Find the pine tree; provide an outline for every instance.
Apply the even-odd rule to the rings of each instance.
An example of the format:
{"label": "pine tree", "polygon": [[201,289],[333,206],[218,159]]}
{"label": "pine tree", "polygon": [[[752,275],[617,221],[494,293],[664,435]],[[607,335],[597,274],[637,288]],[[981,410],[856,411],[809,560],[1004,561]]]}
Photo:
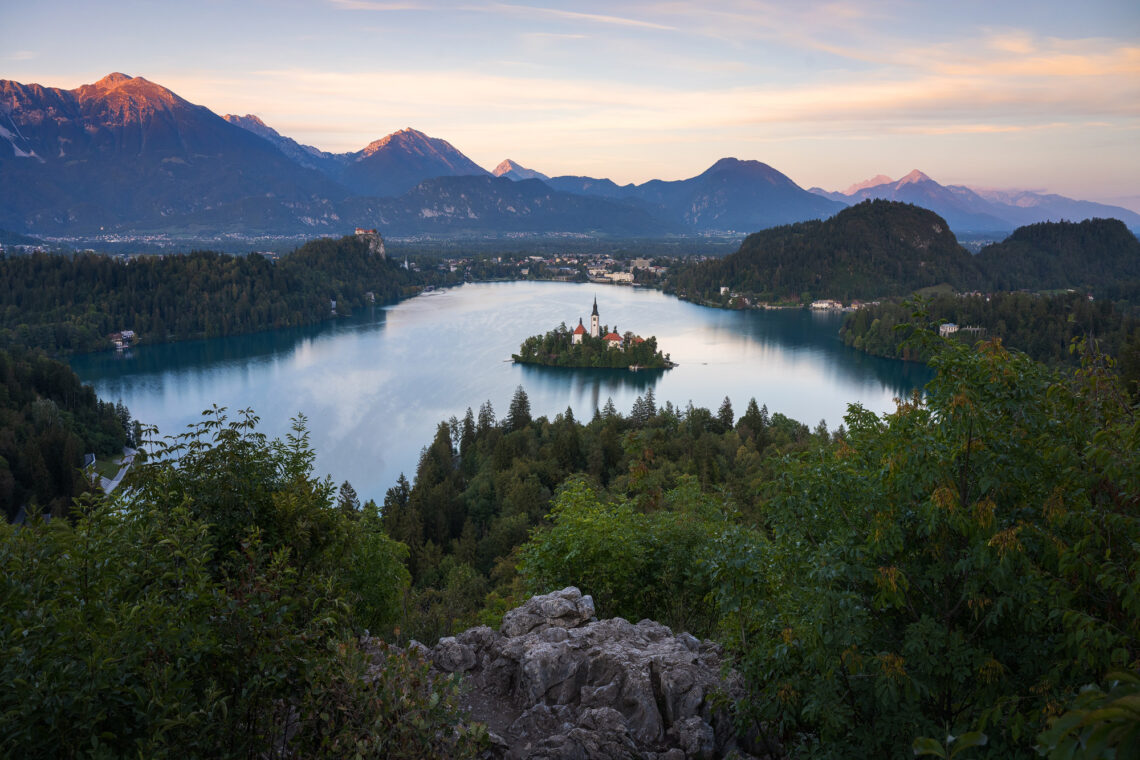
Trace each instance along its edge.
{"label": "pine tree", "polygon": [[730,399],[726,395],[718,411],[717,418],[722,430],[726,431],[732,429],[734,418],[734,414]]}
{"label": "pine tree", "polygon": [[529,399],[523,387],[520,384],[516,389],[514,396],[512,398],[505,423],[505,426],[508,432],[519,430],[530,424],[531,418]]}
{"label": "pine tree", "polygon": [[480,436],[496,425],[496,420],[494,411],[491,402],[488,400],[481,405],[478,413],[477,432]]}
{"label": "pine tree", "polygon": [[357,493],[347,480],[340,485],[338,496],[338,507],[345,513],[354,515],[360,510],[360,502]]}

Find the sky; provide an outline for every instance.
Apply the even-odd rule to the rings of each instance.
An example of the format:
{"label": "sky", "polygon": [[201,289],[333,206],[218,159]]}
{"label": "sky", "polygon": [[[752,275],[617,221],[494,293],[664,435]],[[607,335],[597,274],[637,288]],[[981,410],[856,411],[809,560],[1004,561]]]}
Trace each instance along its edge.
{"label": "sky", "polygon": [[400,128],[411,127],[449,142],[488,170],[507,158],[549,175],[580,174],[628,182],[691,177],[725,156],[764,161],[803,186],[839,190],[880,173],[897,179],[916,168],[942,183],[999,189],[1026,189],[1124,205],[1140,212],[1140,3],[1135,0],[1001,0],[940,2],[895,0],[646,2],[420,2],[416,0],[229,0],[165,1],[5,0],[0,7],[0,78],[70,89],[117,71],[146,78],[218,113],[255,114],[287,137],[333,152],[353,151]]}

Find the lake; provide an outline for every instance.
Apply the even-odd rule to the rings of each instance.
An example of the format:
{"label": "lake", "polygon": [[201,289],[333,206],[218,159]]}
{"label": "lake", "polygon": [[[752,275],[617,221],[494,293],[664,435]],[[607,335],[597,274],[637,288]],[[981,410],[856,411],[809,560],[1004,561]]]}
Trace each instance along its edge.
{"label": "lake", "polygon": [[[298,412],[307,417],[319,475],[350,481],[361,497],[380,501],[401,472],[413,478],[420,450],[432,440],[438,423],[489,400],[501,420],[518,385],[527,391],[533,416],[554,416],[570,406],[578,419],[587,419],[611,397],[620,413],[628,414],[636,398],[652,386],[659,407],[670,401],[683,408],[690,402],[716,411],[727,395],[738,417],[751,399],[814,427],[822,418],[834,430],[852,402],[878,412],[894,410],[893,398],[905,396],[931,379],[927,366],[871,357],[843,346],[837,335],[842,315],[801,310],[727,311],[697,306],[653,290],[605,285],[533,282],[473,284],[424,294],[405,302],[312,327],[75,356],[71,366],[104,400],[125,402],[134,417],[169,434],[180,433],[214,404],[236,410],[253,407],[266,435],[284,436]],[[670,371],[574,370],[517,365],[508,360],[524,338],[584,318],[586,325],[596,295],[602,324],[658,338],[658,345],[680,365]]]}

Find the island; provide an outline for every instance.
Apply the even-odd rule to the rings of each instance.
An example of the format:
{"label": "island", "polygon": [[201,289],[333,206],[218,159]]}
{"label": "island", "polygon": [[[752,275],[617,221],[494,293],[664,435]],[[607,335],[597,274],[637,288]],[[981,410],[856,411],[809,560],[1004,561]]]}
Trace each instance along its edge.
{"label": "island", "polygon": [[589,329],[585,327],[581,318],[577,327],[571,331],[564,322],[544,335],[537,335],[526,338],[512,359],[517,363],[559,367],[638,370],[645,369],[669,369],[675,366],[668,354],[664,354],[658,349],[656,337],[643,338],[629,331],[621,334],[616,326],[612,329],[600,324],[597,302],[595,297]]}

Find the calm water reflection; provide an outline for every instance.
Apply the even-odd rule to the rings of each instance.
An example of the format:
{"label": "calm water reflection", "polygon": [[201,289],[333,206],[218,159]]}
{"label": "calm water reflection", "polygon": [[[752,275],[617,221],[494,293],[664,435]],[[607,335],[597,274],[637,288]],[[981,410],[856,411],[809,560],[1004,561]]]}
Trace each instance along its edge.
{"label": "calm water reflection", "polygon": [[[276,437],[288,431],[290,418],[302,412],[308,419],[320,473],[351,481],[362,497],[380,499],[402,470],[411,478],[421,447],[429,443],[439,422],[490,399],[498,415],[504,415],[516,385],[526,388],[534,415],[555,415],[570,406],[581,420],[612,397],[618,409],[627,414],[636,397],[652,386],[659,403],[694,404],[716,410],[727,395],[739,415],[750,398],[813,426],[822,418],[834,429],[852,401],[881,412],[893,409],[893,400],[924,384],[931,375],[926,367],[870,357],[843,347],[836,337],[840,316],[803,311],[733,312],[702,308],[653,291],[618,287],[552,283],[477,284],[428,294],[351,319],[315,327],[204,341],[137,348],[125,355],[107,353],[74,357],[72,366],[104,399],[125,401],[134,416],[169,433],[179,432],[214,403],[234,410],[251,406],[261,418],[263,432]],[[658,337],[659,344],[680,366],[668,372],[578,371],[515,366],[508,359],[524,337],[588,316],[595,294],[603,324]]]}

